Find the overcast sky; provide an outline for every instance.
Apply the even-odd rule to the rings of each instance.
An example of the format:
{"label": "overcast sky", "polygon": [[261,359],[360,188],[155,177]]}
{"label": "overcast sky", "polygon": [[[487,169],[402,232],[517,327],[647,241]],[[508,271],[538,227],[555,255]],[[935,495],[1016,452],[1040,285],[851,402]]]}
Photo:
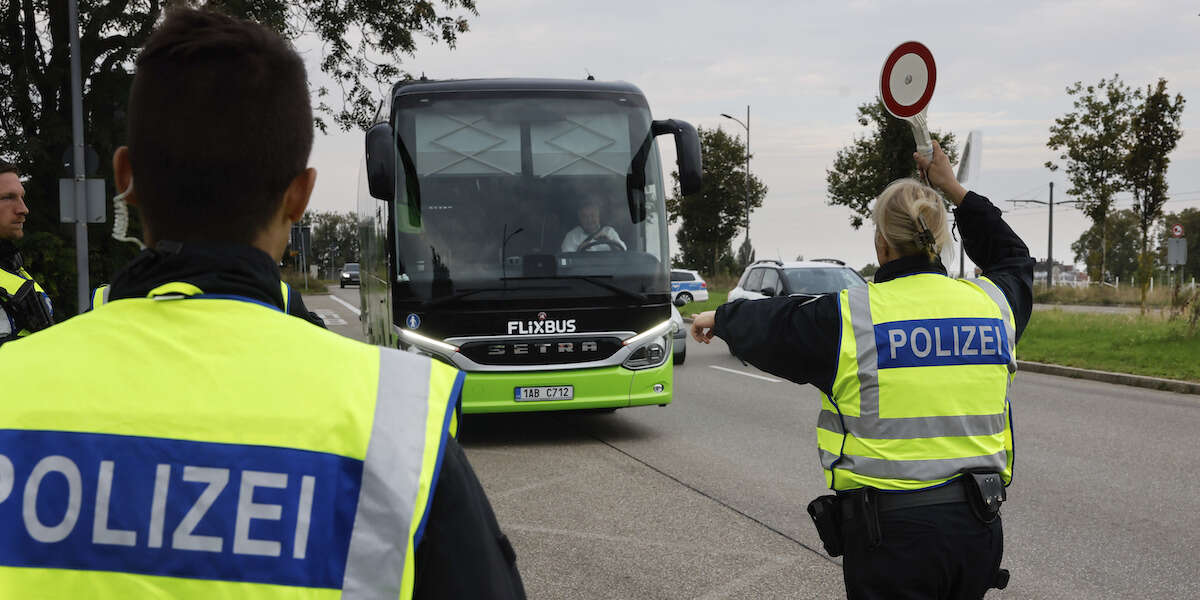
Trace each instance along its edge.
{"label": "overcast sky", "polygon": [[[1126,83],[1142,88],[1162,77],[1189,101],[1183,115],[1184,136],[1171,158],[1168,211],[1200,206],[1200,3],[1193,1],[959,2],[876,2],[688,1],[478,0],[479,13],[454,50],[427,43],[402,67],[431,78],[514,77],[596,78],[629,81],[644,90],[655,118],[676,118],[742,135],[742,127],[719,116],[727,112],[744,119],[747,104],[751,105],[751,171],[770,188],[762,208],[753,213],[750,232],[759,257],[836,257],[857,268],[875,260],[870,228],[851,230],[847,208],[826,206],[825,174],[838,150],[866,131],[854,121],[856,107],[877,95],[879,71],[887,54],[902,41],[917,40],[929,47],[937,63],[937,86],[927,115],[932,129],[954,132],[963,142],[971,129],[983,131],[982,171],[970,188],[993,199],[1039,260],[1047,254],[1047,208],[1015,207],[1004,200],[1020,198],[1047,200],[1048,182],[1055,181],[1055,202],[1066,200],[1067,181],[1062,171],[1050,173],[1042,164],[1057,156],[1045,146],[1052,121],[1072,108],[1064,89],[1076,80],[1091,83],[1118,72]],[[311,162],[319,171],[312,210],[354,210],[362,133],[332,133],[317,137]],[[1054,257],[1067,263],[1073,259],[1070,246],[1087,227],[1086,218],[1064,205],[1054,215]],[[325,80],[318,70],[319,48],[299,41],[315,85]],[[662,143],[664,161],[673,162],[672,144]]]}

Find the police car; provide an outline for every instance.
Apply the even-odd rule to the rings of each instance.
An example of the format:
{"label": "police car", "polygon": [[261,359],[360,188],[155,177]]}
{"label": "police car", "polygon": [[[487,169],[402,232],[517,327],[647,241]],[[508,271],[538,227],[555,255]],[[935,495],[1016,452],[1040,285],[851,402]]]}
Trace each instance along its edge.
{"label": "police car", "polygon": [[849,287],[866,285],[865,280],[854,270],[846,266],[842,261],[834,259],[817,259],[810,261],[798,261],[786,262],[775,260],[763,260],[755,262],[746,268],[737,286],[728,293],[728,301],[743,299],[758,299],[783,295],[818,295],[838,292]]}
{"label": "police car", "polygon": [[702,302],[708,300],[709,295],[706,283],[697,271],[693,270],[673,269],[670,274],[672,299],[673,303],[677,299],[682,299],[684,304],[696,301]]}

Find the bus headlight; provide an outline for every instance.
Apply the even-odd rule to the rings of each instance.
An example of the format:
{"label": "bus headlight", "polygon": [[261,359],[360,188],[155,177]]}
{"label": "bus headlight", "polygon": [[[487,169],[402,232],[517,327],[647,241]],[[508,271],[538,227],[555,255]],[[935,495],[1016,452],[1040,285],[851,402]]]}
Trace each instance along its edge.
{"label": "bus headlight", "polygon": [[671,354],[672,332],[673,323],[668,320],[642,333],[625,340],[623,344],[634,348],[629,357],[622,363],[624,367],[633,370],[652,368],[661,366]]}
{"label": "bus headlight", "polygon": [[452,364],[451,356],[459,351],[458,347],[447,343],[424,336],[407,329],[398,328],[398,333],[400,337],[405,343],[409,344],[410,348],[416,349],[418,354],[423,354],[441,359]]}

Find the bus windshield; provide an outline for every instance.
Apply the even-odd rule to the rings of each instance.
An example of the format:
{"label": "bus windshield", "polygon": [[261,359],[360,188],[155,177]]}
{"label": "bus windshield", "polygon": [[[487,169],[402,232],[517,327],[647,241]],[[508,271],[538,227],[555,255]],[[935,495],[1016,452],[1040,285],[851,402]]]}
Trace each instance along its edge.
{"label": "bus windshield", "polygon": [[398,152],[396,203],[393,222],[397,299],[428,303],[574,298],[610,298],[623,303],[669,294],[667,235],[661,169],[645,99],[636,94],[612,92],[497,92],[475,91],[399,95],[392,114]]}

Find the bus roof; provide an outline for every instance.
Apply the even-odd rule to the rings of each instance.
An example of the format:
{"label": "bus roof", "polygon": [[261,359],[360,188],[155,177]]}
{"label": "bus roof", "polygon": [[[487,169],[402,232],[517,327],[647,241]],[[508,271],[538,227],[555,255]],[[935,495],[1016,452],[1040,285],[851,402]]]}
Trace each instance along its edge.
{"label": "bus roof", "polygon": [[611,92],[644,95],[642,91],[632,84],[624,81],[605,81],[581,79],[515,78],[480,78],[474,79],[431,80],[410,80],[397,83],[393,88],[393,95],[416,93],[472,91],[548,91]]}
{"label": "bus roof", "polygon": [[531,91],[554,92],[601,92],[631,94],[644,97],[643,92],[635,85],[622,81],[605,81],[582,79],[516,78],[487,78],[436,80],[422,78],[398,82],[393,86],[391,95],[384,99],[375,115],[374,123],[386,122],[391,112],[391,108],[395,99],[402,95],[426,93],[489,91],[527,92]]}

